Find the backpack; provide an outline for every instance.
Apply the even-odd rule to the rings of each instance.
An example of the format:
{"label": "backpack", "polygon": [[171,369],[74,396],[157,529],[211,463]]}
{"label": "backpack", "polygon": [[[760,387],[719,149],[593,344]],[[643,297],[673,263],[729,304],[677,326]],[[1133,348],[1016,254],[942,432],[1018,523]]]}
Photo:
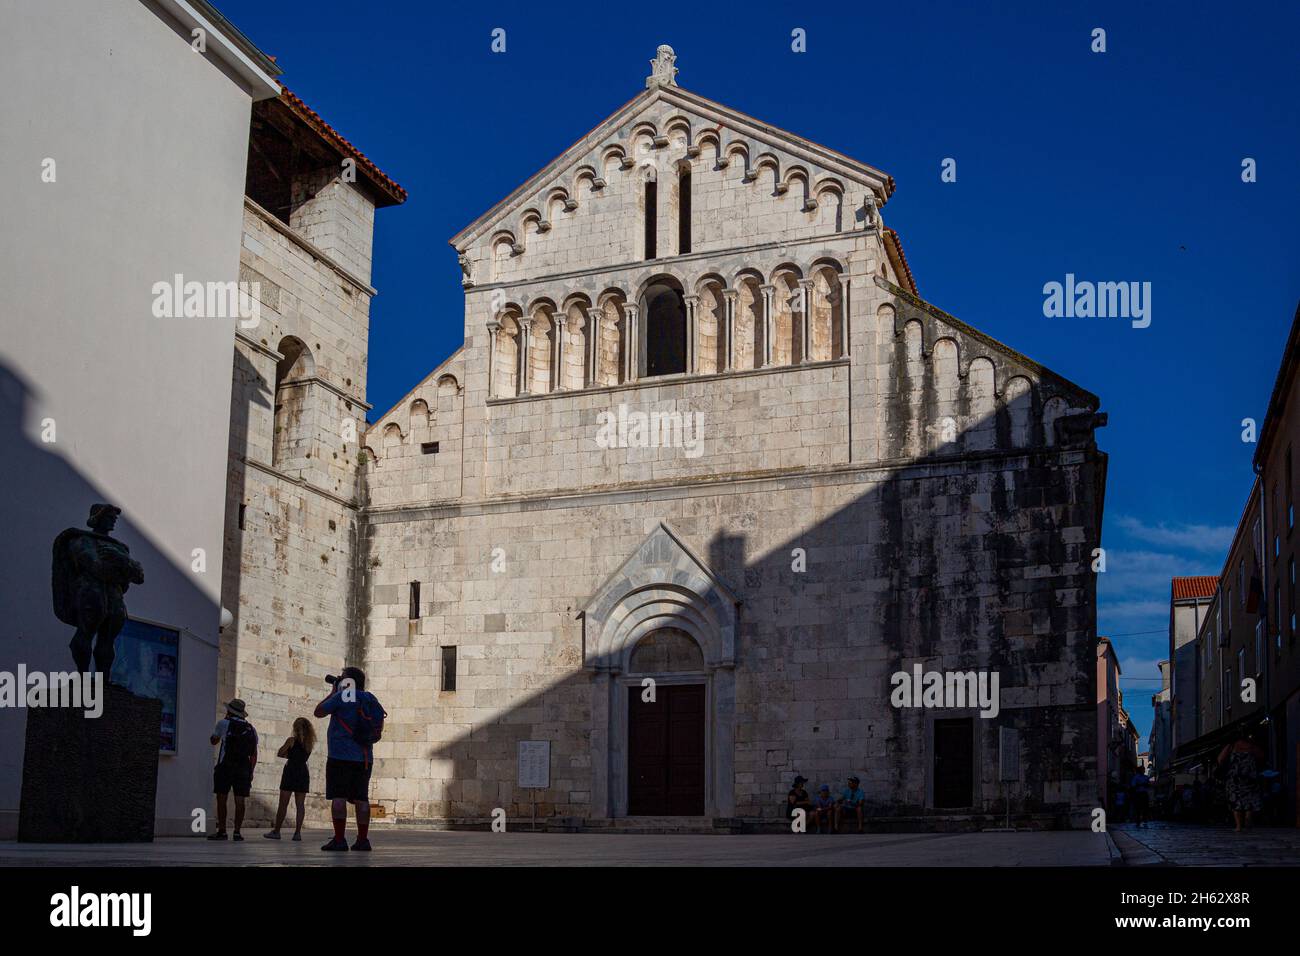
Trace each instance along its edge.
{"label": "backpack", "polygon": [[225,741],[223,763],[233,765],[247,765],[256,754],[256,739],[254,730],[251,724],[246,721],[234,718],[229,718]]}
{"label": "backpack", "polygon": [[[343,723],[344,727],[348,730],[352,740],[364,749],[368,749],[376,742],[381,739],[385,720],[387,714],[372,695],[358,695],[357,710],[354,726]],[[367,706],[368,702],[373,703],[373,709],[378,713],[371,713]]]}

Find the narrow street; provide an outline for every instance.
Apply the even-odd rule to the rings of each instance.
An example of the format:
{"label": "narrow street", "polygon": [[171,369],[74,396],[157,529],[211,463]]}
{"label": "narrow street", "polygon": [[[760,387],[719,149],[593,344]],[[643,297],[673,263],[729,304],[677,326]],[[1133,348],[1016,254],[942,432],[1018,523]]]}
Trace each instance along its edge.
{"label": "narrow street", "polygon": [[1176,824],[1157,821],[1140,828],[1127,824],[1111,827],[1109,831],[1127,866],[1300,866],[1300,828],[1254,828],[1238,833],[1229,828]]}

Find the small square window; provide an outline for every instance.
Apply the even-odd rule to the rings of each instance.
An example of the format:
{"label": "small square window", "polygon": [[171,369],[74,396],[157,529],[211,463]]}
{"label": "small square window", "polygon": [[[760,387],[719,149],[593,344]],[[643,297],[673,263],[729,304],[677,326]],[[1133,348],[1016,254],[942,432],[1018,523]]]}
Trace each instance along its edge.
{"label": "small square window", "polygon": [[422,454],[437,454],[439,451],[439,442],[425,442],[421,444],[421,450]]}

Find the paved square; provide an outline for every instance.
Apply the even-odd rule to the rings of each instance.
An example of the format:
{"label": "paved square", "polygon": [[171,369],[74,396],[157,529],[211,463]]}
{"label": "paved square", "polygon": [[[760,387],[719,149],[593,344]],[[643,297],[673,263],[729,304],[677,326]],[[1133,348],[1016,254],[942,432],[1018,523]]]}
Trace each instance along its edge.
{"label": "paved square", "polygon": [[151,844],[68,845],[0,843],[0,866],[321,866],[325,865],[440,866],[962,866],[1109,866],[1112,854],[1106,836],[1085,831],[981,833],[794,835],[681,835],[513,833],[400,829],[372,829],[373,853],[329,854],[318,848],[330,835],[324,830],[304,831],[303,843],[266,841],[261,830],[249,830],[243,843],[212,843],[196,838],[163,838]]}

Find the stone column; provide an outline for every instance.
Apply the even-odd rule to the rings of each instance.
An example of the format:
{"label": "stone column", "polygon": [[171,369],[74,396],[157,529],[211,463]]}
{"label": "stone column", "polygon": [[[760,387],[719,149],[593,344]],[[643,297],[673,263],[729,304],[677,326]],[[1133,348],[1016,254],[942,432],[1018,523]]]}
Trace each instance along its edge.
{"label": "stone column", "polygon": [[635,382],[639,376],[639,306],[631,304],[624,304],[625,321],[624,326],[625,331],[624,354],[625,359],[624,382]]}
{"label": "stone column", "polygon": [[800,298],[802,317],[802,353],[801,360],[806,363],[810,361],[810,353],[812,340],[811,327],[811,309],[814,298],[814,281],[810,279],[800,279],[798,283],[800,290]]}
{"label": "stone column", "polygon": [[567,324],[568,318],[566,313],[560,312],[555,316],[554,320],[556,331],[556,342],[554,358],[554,368],[551,383],[551,392],[563,390],[564,360],[564,346],[567,333]]}
{"label": "stone column", "polygon": [[686,307],[686,373],[692,375],[696,374],[697,368],[697,314],[700,297],[696,295],[685,295],[684,300]]}
{"label": "stone column", "polygon": [[763,300],[763,332],[764,336],[763,361],[763,366],[767,367],[773,364],[774,351],[773,346],[773,332],[774,328],[773,313],[773,307],[775,287],[771,285],[767,284],[760,286]]}
{"label": "stone column", "polygon": [[850,288],[851,279],[847,277],[841,277],[838,288],[841,310],[840,324],[841,330],[841,357],[846,357],[850,355],[851,349],[849,338]]}
{"label": "stone column", "polygon": [[531,337],[530,332],[532,320],[527,318],[520,318],[518,322],[520,327],[519,353],[520,369],[519,379],[517,383],[517,395],[529,395],[530,342]]}
{"label": "stone column", "polygon": [[735,365],[734,352],[734,329],[736,308],[740,291],[732,289],[727,289],[722,292],[725,302],[725,372],[733,369]]}
{"label": "stone column", "polygon": [[613,690],[610,672],[606,669],[597,669],[592,680],[591,701],[590,767],[591,781],[591,813],[595,819],[608,819],[611,815],[609,768],[610,759],[609,746],[609,731],[611,719],[611,695]]}
{"label": "stone column", "polygon": [[603,312],[599,307],[591,307],[586,310],[587,335],[589,350],[587,381],[588,388],[598,385],[599,358],[601,319]]}
{"label": "stone column", "polygon": [[486,324],[489,332],[488,355],[488,398],[494,397],[495,379],[495,360],[498,335],[501,325],[497,320],[491,320]]}

